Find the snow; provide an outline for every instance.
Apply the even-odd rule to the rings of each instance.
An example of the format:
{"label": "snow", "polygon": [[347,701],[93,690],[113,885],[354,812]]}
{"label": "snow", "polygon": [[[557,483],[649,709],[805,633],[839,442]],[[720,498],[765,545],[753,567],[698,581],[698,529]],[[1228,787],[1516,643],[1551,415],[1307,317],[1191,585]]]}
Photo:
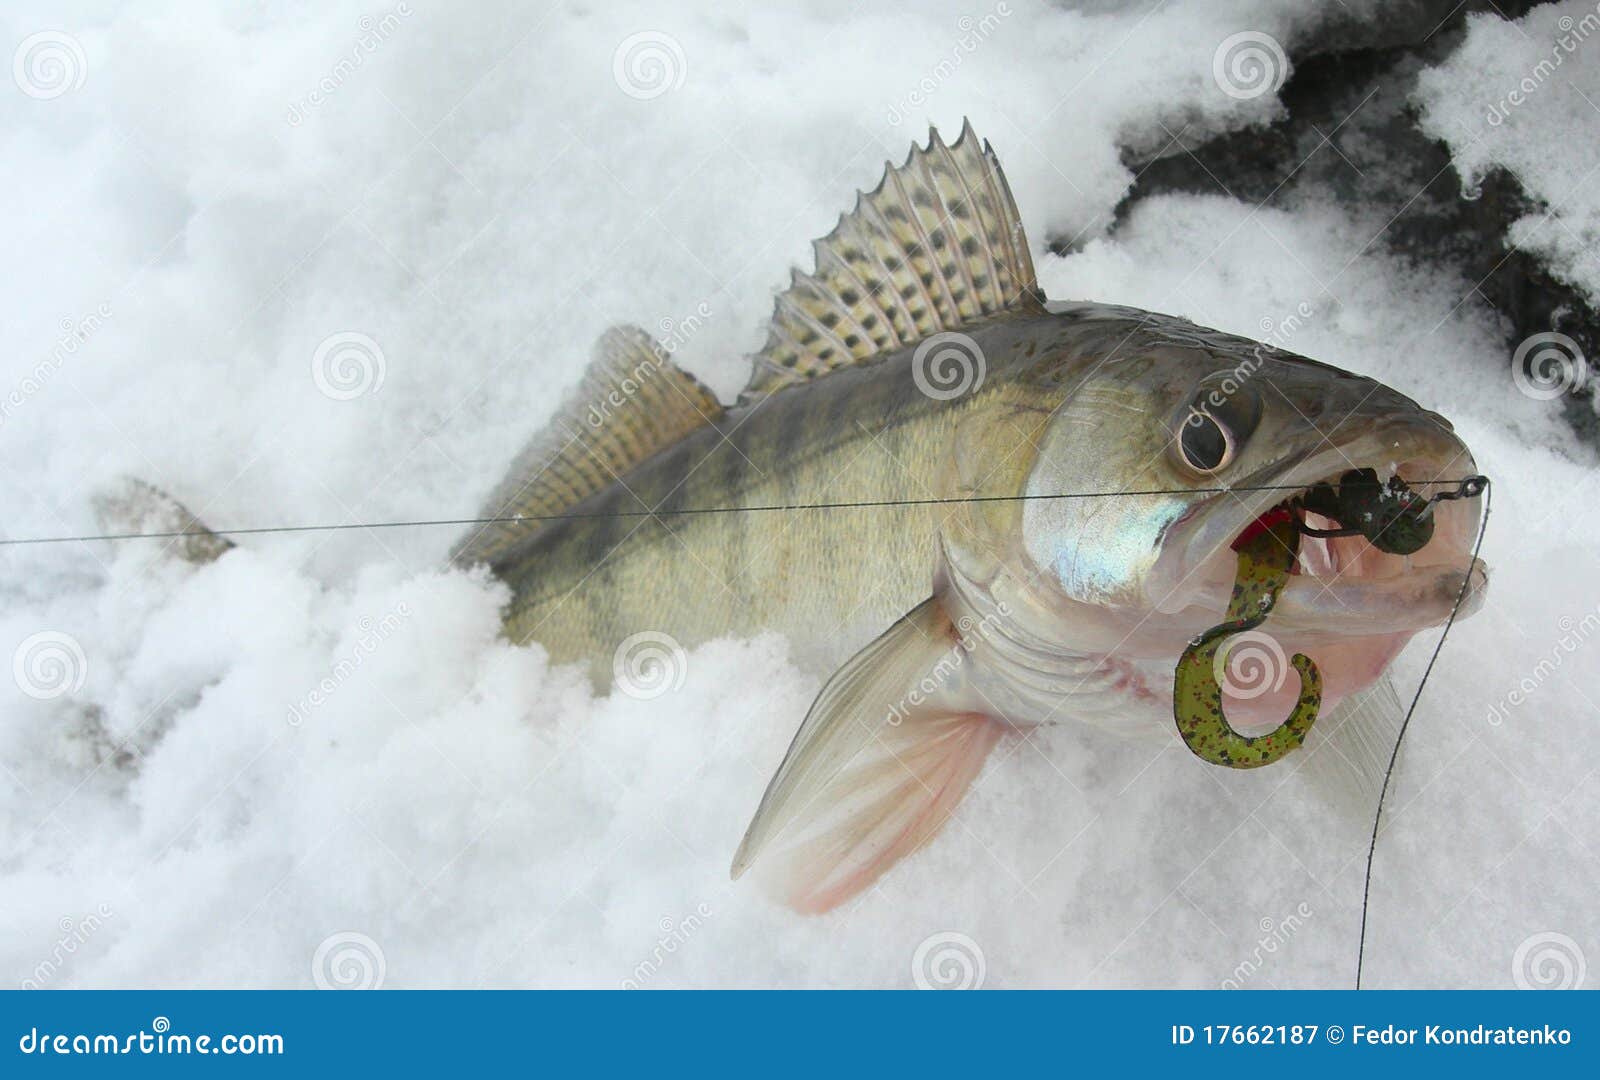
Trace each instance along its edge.
{"label": "snow", "polygon": [[[82,86],[0,94],[11,271],[0,307],[11,346],[0,359],[6,536],[92,532],[91,493],[128,472],[167,488],[216,526],[467,516],[581,369],[590,342],[610,323],[702,320],[677,357],[729,395],[788,268],[931,119],[952,134],[964,115],[995,145],[1012,180],[1048,294],[1147,306],[1257,337],[1302,309],[1287,347],[1386,380],[1451,417],[1496,483],[1489,607],[1452,633],[1402,753],[1373,887],[1367,978],[1375,985],[1513,985],[1519,945],[1550,931],[1599,959],[1595,671],[1594,462],[1566,437],[1557,406],[1513,389],[1503,327],[1450,268],[1401,264],[1367,241],[1383,224],[1321,205],[1269,212],[1217,197],[1153,198],[1107,232],[1132,177],[1119,152],[1271,120],[1277,98],[1220,93],[1212,74],[1217,44],[1247,30],[1293,47],[1324,24],[1315,4],[928,5],[876,15],[821,2],[803,13],[672,4],[475,5],[472,14],[412,2],[221,13],[179,4],[7,10],[4,41],[64,31],[81,50]],[[682,687],[650,700],[608,693],[497,637],[502,586],[442,567],[450,528],[252,536],[215,564],[192,570],[144,544],[11,547],[0,550],[0,647],[32,641],[66,665],[67,693],[42,669],[0,688],[0,966],[12,986],[314,986],[382,969],[384,986],[915,986],[914,956],[981,950],[986,985],[1344,986],[1352,977],[1367,820],[1322,815],[1290,772],[1216,776],[1179,750],[1068,725],[1004,744],[955,823],[858,905],[818,920],[795,917],[725,871],[750,813],[816,687],[776,632],[691,650]],[[1586,110],[1555,80],[1467,151],[1449,131],[1470,119],[1458,70],[1520,71],[1512,30],[1479,18],[1460,55],[1431,76],[1424,115],[1468,170],[1504,162],[1544,198],[1593,165],[1559,125]],[[618,44],[643,33],[667,81],[615,79]],[[1529,225],[1529,244],[1568,275],[1582,249]],[[1559,203],[1565,225],[1586,236],[1592,210],[1576,195]],[[1416,686],[1430,635],[1399,662],[1402,687]],[[1086,245],[1066,258],[1042,254],[1055,236]]]}
{"label": "snow", "polygon": [[1510,171],[1535,205],[1509,229],[1508,241],[1545,261],[1554,275],[1583,292],[1592,304],[1600,303],[1600,265],[1593,248],[1600,235],[1600,195],[1592,181],[1598,163],[1588,149],[1600,135],[1600,67],[1592,56],[1600,47],[1600,5],[1571,0],[1543,5],[1516,22],[1481,15],[1469,17],[1467,39],[1447,62],[1423,75],[1418,93],[1423,131],[1450,144],[1455,167],[1468,187],[1476,187],[1492,168]]}

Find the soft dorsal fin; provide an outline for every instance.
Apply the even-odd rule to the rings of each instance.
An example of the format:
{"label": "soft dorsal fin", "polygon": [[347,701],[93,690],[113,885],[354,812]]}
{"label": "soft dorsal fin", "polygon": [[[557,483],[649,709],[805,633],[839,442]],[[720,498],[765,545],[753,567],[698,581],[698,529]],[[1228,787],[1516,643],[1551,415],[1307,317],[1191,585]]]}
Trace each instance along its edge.
{"label": "soft dorsal fin", "polygon": [[991,147],[979,140],[968,121],[954,145],[947,146],[933,128],[926,148],[914,147],[901,167],[888,167],[876,190],[858,195],[856,206],[828,235],[814,243],[815,269],[810,275],[795,271],[789,289],[777,297],[766,344],[756,357],[746,396],[757,395],[819,376],[1004,311],[1036,309],[1042,303],[1027,242],[1009,186]]}
{"label": "soft dorsal fin", "polygon": [[[725,411],[713,393],[673,363],[665,349],[643,330],[628,326],[611,328],[599,339],[584,377],[539,435],[521,452],[478,516],[485,518],[542,517],[561,514],[611,484],[639,464],[699,428],[715,422]],[[457,564],[494,563],[500,555],[540,529],[542,520],[489,522],[478,526],[454,548],[452,558]]]}

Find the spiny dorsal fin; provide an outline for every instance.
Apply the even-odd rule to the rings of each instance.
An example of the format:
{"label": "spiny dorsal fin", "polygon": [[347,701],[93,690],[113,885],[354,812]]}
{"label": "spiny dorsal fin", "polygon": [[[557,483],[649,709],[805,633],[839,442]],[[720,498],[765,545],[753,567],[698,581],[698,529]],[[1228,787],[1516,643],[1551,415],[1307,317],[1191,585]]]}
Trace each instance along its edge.
{"label": "spiny dorsal fin", "polygon": [[[523,450],[478,516],[486,518],[559,515],[611,484],[646,459],[722,416],[723,407],[709,390],[673,363],[665,349],[644,331],[635,327],[614,327],[599,338],[585,376],[538,436]],[[460,565],[490,562],[541,528],[543,521],[497,521],[478,526],[454,548],[452,559]]]}
{"label": "spiny dorsal fin", "polygon": [[991,147],[979,140],[968,121],[954,145],[947,146],[933,128],[926,148],[914,147],[900,168],[888,167],[876,190],[858,195],[856,206],[826,237],[814,242],[815,268],[811,275],[794,272],[790,288],[777,298],[766,345],[757,356],[745,396],[757,396],[796,382],[805,381],[1007,310],[1034,309],[1041,303],[1028,246],[1011,192]]}

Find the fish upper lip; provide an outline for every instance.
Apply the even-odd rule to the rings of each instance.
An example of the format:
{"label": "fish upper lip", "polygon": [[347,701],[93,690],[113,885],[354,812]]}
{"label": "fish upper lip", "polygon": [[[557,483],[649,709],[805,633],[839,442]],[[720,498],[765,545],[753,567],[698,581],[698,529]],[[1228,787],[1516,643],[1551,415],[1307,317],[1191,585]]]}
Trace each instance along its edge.
{"label": "fish upper lip", "polygon": [[[1435,626],[1459,601],[1462,615],[1476,609],[1482,601],[1488,568],[1469,554],[1480,509],[1475,499],[1435,503],[1437,534],[1425,549],[1410,557],[1379,553],[1362,537],[1302,541],[1299,570],[1282,593],[1274,619],[1280,626],[1336,633],[1373,633]],[[1317,482],[1334,480],[1350,468],[1375,468],[1381,477],[1398,473],[1410,482],[1459,479],[1477,471],[1470,454],[1453,436],[1440,441],[1436,424],[1419,440],[1415,425],[1397,425],[1341,445],[1300,453],[1237,481],[1191,507],[1168,530],[1167,547],[1152,579],[1151,599],[1159,610],[1174,613],[1197,604],[1207,610],[1224,605],[1234,574],[1233,540],[1261,515]],[[1429,485],[1421,490],[1432,493],[1443,489]],[[1440,451],[1453,443],[1454,453]]]}

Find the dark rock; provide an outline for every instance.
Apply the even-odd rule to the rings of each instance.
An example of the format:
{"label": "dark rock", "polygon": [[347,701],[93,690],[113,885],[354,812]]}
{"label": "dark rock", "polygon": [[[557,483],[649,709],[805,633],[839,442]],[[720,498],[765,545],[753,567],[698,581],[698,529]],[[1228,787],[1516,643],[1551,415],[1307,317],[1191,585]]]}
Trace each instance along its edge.
{"label": "dark rock", "polygon": [[[1417,1],[1399,5],[1382,24],[1363,24],[1353,17],[1335,23],[1291,57],[1295,68],[1280,94],[1288,115],[1282,121],[1193,144],[1174,143],[1155,156],[1127,150],[1127,163],[1139,178],[1118,211],[1120,222],[1137,199],[1169,192],[1224,194],[1249,203],[1286,209],[1329,199],[1388,223],[1374,240],[1384,251],[1426,268],[1448,263],[1476,287],[1465,303],[1484,303],[1500,312],[1508,326],[1505,372],[1516,346],[1530,335],[1555,330],[1574,338],[1586,357],[1600,358],[1600,320],[1581,293],[1553,278],[1535,258],[1508,248],[1508,227],[1535,207],[1511,174],[1494,172],[1473,192],[1464,191],[1446,145],[1421,133],[1412,98],[1419,72],[1446,59],[1462,41],[1467,12],[1494,9],[1514,20],[1534,4],[1473,2],[1458,6]],[[1590,403],[1591,389],[1563,397],[1564,413],[1582,440],[1600,449],[1600,423]],[[1054,251],[1070,246],[1060,238],[1048,238]]]}

